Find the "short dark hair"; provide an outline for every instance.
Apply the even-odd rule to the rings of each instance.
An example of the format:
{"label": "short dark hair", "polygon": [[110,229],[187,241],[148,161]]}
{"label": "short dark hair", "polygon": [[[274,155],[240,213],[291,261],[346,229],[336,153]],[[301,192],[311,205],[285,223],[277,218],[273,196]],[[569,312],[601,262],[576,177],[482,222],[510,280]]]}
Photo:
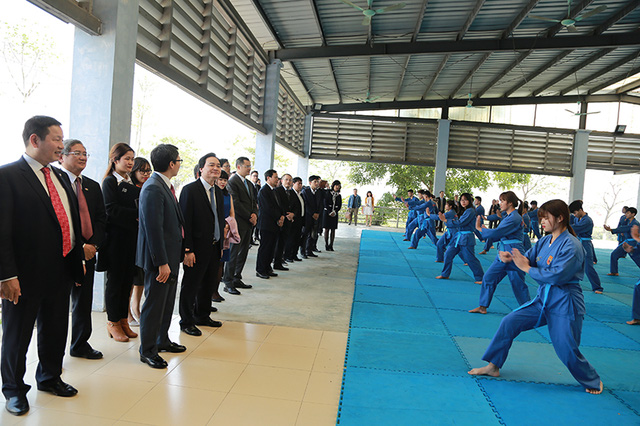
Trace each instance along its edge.
{"label": "short dark hair", "polygon": [[293,180],[294,185],[295,183],[300,182],[302,183],[302,178],[298,177],[294,177]]}
{"label": "short dark hair", "polygon": [[22,137],[23,135],[23,141],[26,147],[28,145],[30,138],[31,134],[36,134],[40,140],[44,140],[49,133],[49,126],[61,126],[61,123],[57,120],[51,117],[47,116],[39,116],[41,115],[32,117],[26,121],[24,127]]}
{"label": "short dark hair", "polygon": [[570,203],[568,207],[570,212],[572,213],[583,209],[583,202],[580,200],[576,200],[571,203]]}
{"label": "short dark hair", "polygon": [[250,173],[250,175],[256,174],[259,175],[258,171],[256,170],[252,170]]}
{"label": "short dark hair", "polygon": [[227,180],[229,179],[229,175],[228,174],[225,170],[221,170],[220,175],[220,177],[218,178]]}
{"label": "short dark hair", "polygon": [[211,157],[215,157],[217,160],[218,158],[215,153],[211,152],[204,155],[199,159],[198,164],[199,169],[201,169],[205,167],[207,159]]}
{"label": "short dark hair", "polygon": [[80,144],[84,145],[80,140],[74,139],[67,139],[63,141],[64,148],[63,149],[62,154],[67,155],[71,152],[71,150],[75,145]]}
{"label": "short dark hair", "polygon": [[245,161],[250,161],[249,158],[241,156],[242,157],[238,157],[236,161],[236,168],[244,164]]}
{"label": "short dark hair", "polygon": [[136,171],[138,171],[144,168],[145,166],[151,169],[151,166],[147,159],[143,157],[135,157],[134,160],[134,164],[131,171],[130,176],[131,179],[135,185],[141,184],[140,183],[136,177]]}
{"label": "short dark hair", "polygon": [[321,179],[320,178],[320,176],[315,175],[311,175],[308,180],[310,184],[313,181]]}
{"label": "short dark hair", "polygon": [[222,167],[225,163],[229,163],[229,162],[227,158],[219,158],[219,160]]}
{"label": "short dark hair", "polygon": [[627,210],[627,212],[631,212],[634,216],[635,215],[638,213],[637,209],[633,207],[629,207]]}
{"label": "short dark hair", "polygon": [[151,151],[150,156],[151,162],[155,171],[161,173],[165,172],[169,169],[170,163],[176,161],[179,155],[178,147],[170,144],[159,144]]}
{"label": "short dark hair", "polygon": [[482,202],[482,198],[479,196],[475,196],[475,199],[481,202]]}
{"label": "short dark hair", "polygon": [[[265,180],[272,177],[275,172],[277,174],[276,170],[272,169],[268,169],[264,174]],[[257,174],[257,171],[256,172]]]}
{"label": "short dark hair", "polygon": [[283,177],[287,176],[294,178],[290,175],[292,174],[286,173],[285,173],[279,178],[285,178]]}
{"label": "short dark hair", "polygon": [[196,179],[196,180],[200,178],[201,173],[200,169],[199,164],[196,164],[194,167],[194,179]]}
{"label": "short dark hair", "polygon": [[532,202],[531,200],[531,204],[532,206],[535,205],[537,206],[538,202],[537,204],[537,201],[533,200]]}
{"label": "short dark hair", "polygon": [[407,193],[413,193],[415,192],[411,189],[407,190]]}

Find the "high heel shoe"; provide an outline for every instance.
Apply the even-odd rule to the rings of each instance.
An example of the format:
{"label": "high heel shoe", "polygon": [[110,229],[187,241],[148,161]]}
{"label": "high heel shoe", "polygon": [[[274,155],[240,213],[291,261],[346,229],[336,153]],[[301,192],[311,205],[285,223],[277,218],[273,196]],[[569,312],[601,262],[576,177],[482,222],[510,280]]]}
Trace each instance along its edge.
{"label": "high heel shoe", "polygon": [[107,329],[108,335],[116,341],[121,342],[128,342],[129,338],[125,334],[120,323],[121,322],[115,322],[107,321]]}
{"label": "high heel shoe", "polygon": [[138,334],[133,331],[130,327],[127,318],[125,318],[120,320],[120,324],[123,332],[129,338],[134,338],[138,337]]}

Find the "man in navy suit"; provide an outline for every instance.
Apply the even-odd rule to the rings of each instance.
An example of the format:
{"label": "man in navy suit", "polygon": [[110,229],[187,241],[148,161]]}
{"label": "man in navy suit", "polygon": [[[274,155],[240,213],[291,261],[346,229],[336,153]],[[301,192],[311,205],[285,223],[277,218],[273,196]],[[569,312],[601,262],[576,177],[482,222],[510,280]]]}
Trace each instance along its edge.
{"label": "man in navy suit", "polygon": [[72,287],[71,297],[72,303],[72,330],[70,350],[71,356],[89,359],[101,359],[104,355],[99,351],[93,349],[88,342],[92,332],[92,320],[91,316],[96,258],[96,252],[103,243],[105,237],[106,213],[102,192],[99,184],[82,174],[87,164],[88,156],[86,149],[80,140],[73,139],[64,140],[64,149],[59,159],[64,178],[68,178],[68,182],[71,186],[78,201],[81,227],[81,239],[86,273],[83,280]]}
{"label": "man in navy suit", "polygon": [[48,165],[58,159],[63,149],[63,135],[60,122],[50,117],[34,116],[25,123],[23,134],[25,153],[19,160],[0,168],[0,270],[0,297],[2,301],[2,334],[1,359],[2,391],[6,399],[5,407],[11,414],[22,415],[29,411],[26,395],[31,387],[23,382],[26,366],[26,354],[36,322],[39,362],[36,372],[37,389],[64,397],[74,396],[78,390],[60,380],[68,327],[70,291],[74,282],[81,282],[83,277],[81,233],[77,201],[71,188],[61,177],[61,171]]}
{"label": "man in navy suit", "polygon": [[140,328],[140,360],[153,368],[167,368],[167,363],[157,352],[184,352],[187,347],[169,341],[168,331],[174,307],[179,267],[183,257],[183,216],[177,201],[174,188],[170,180],[178,174],[182,162],[177,147],[169,144],[160,144],[153,149],[150,156],[154,171],[141,190],[139,202],[139,227],[136,258],[136,265],[145,270],[145,302],[141,309]]}
{"label": "man in navy suit", "polygon": [[284,216],[282,213],[282,209],[276,196],[275,189],[279,180],[276,170],[270,169],[265,172],[265,185],[262,186],[258,195],[258,208],[260,213],[258,217],[257,226],[260,232],[260,245],[258,251],[256,263],[256,276],[260,278],[267,279],[278,275],[272,271],[271,263],[273,259],[279,232],[284,222]]}
{"label": "man in navy suit", "polygon": [[183,263],[184,275],[182,280],[179,306],[181,331],[193,336],[199,336],[203,333],[195,326],[219,327],[223,324],[210,318],[212,296],[214,291],[214,285],[217,281],[225,227],[223,192],[214,184],[220,176],[221,166],[216,154],[210,153],[199,159],[200,178],[184,187],[180,195],[180,205],[184,219],[184,250],[185,254]]}

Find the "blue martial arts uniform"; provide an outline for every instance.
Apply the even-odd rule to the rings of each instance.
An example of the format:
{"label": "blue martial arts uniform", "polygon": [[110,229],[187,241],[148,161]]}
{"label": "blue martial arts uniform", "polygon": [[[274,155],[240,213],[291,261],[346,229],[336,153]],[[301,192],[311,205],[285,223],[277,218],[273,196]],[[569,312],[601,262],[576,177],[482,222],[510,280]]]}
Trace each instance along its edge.
{"label": "blue martial arts uniform", "polygon": [[585,250],[585,274],[591,283],[592,291],[603,291],[600,279],[594,267],[593,258],[594,249],[593,248],[592,238],[593,222],[591,218],[586,214],[580,219],[574,216],[573,221],[571,225],[578,238],[582,243]]}
{"label": "blue martial arts uniform", "polygon": [[529,275],[540,284],[536,297],[530,302],[518,308],[503,318],[499,327],[483,357],[485,361],[493,363],[499,368],[503,366],[513,341],[521,332],[546,325],[557,355],[577,381],[586,388],[599,389],[600,377],[579,350],[585,307],[583,295],[579,282],[584,277],[584,250],[580,241],[566,230],[551,243],[552,235],[545,236],[526,254],[531,266]]}
{"label": "blue martial arts uniform", "polygon": [[[436,262],[444,262],[444,254],[447,247],[450,242],[455,236],[457,233],[457,228],[451,228],[447,226],[445,231],[442,236],[438,239],[438,243],[436,245]],[[445,220],[455,219],[456,213],[454,210],[450,210],[444,213]]]}
{"label": "blue martial arts uniform", "polygon": [[[410,209],[408,211],[408,215],[407,220],[405,226],[405,232],[408,227],[409,223],[415,219],[418,213]],[[409,198],[405,199],[405,202],[410,202],[408,201],[414,202],[418,200],[418,198],[414,196],[414,197]],[[395,201],[399,201],[402,202],[402,201],[399,197],[395,197]]]}
{"label": "blue martial arts uniform", "polygon": [[406,200],[409,211],[409,215],[413,218],[409,221],[408,218],[405,232],[405,240],[409,240],[413,232],[418,225],[418,221],[419,211],[413,208],[424,203],[419,199],[415,197],[410,200]]}
{"label": "blue martial arts uniform", "polygon": [[634,247],[637,247],[637,242],[631,237],[630,233],[632,226],[640,226],[640,223],[634,218],[630,222],[626,220],[626,224],[617,228],[610,230],[614,234],[623,235],[618,239],[622,238],[622,241],[617,248],[612,251],[610,259],[610,274],[618,274],[618,260],[621,258],[626,256],[626,252],[624,251],[623,244],[625,242]]}
{"label": "blue martial arts uniform", "polygon": [[530,226],[534,234],[538,240],[541,238],[538,215],[538,210],[537,208],[534,210],[529,210],[528,214],[530,218]]}
{"label": "blue martial arts uniform", "polygon": [[632,315],[633,319],[638,320],[640,320],[640,281],[639,281],[635,283],[634,289],[632,307]]}
{"label": "blue martial arts uniform", "polygon": [[[499,259],[499,252],[496,257],[483,277],[479,300],[479,305],[485,307],[489,307],[494,293],[498,285],[507,274],[510,280],[513,292],[520,306],[530,300],[529,290],[524,280],[525,273],[516,266],[513,262],[504,263]],[[523,223],[522,218],[518,212],[514,210],[511,214],[503,215],[503,219],[500,223],[497,228],[492,229],[484,228],[481,233],[483,238],[491,238],[496,241],[499,240],[498,247],[498,251],[506,251],[511,253],[513,248],[518,249],[521,253],[525,253],[522,242],[523,236]]]}
{"label": "blue martial arts uniform", "polygon": [[435,222],[430,219],[425,210],[429,208],[430,212],[438,212],[437,207],[433,201],[429,200],[428,201],[418,204],[412,207],[413,210],[417,211],[418,215],[416,219],[409,226],[407,230],[407,238],[411,238],[411,247],[417,248],[418,242],[426,234],[436,245],[438,240],[435,234]]}
{"label": "blue martial arts uniform", "polygon": [[524,225],[523,230],[523,246],[525,251],[529,250],[532,246],[531,241],[529,237],[529,233],[531,229],[530,224],[530,217],[527,212],[527,214],[523,215],[522,217]]}
{"label": "blue martial arts uniform", "polygon": [[[626,217],[626,215],[622,215],[619,220],[617,227],[618,228],[628,225],[628,221]],[[622,234],[618,234],[617,237],[618,242],[620,243],[624,242],[624,235]]]}
{"label": "blue martial arts uniform", "polygon": [[[487,216],[487,221],[492,221],[496,223],[496,227],[499,226],[500,222],[505,215],[506,215],[506,211],[502,211],[500,217],[496,214],[491,215]],[[485,239],[485,244],[483,250],[488,253],[493,246],[494,240],[490,238],[486,238],[488,239]]]}
{"label": "blue martial arts uniform", "polygon": [[476,215],[474,208],[467,208],[459,219],[451,219],[446,221],[446,227],[455,228],[457,232],[456,236],[449,244],[445,253],[443,270],[441,275],[444,277],[449,277],[451,273],[453,260],[457,254],[462,253],[461,259],[467,263],[473,274],[475,281],[481,281],[483,276],[483,270],[481,265],[474,252],[475,241],[475,237],[472,231],[475,225]]}
{"label": "blue martial arts uniform", "polygon": [[[476,215],[481,217],[485,216],[485,211],[484,206],[480,205],[475,209],[476,211]],[[484,239],[481,234],[478,230],[474,228],[474,233],[478,238],[480,241],[484,241]],[[484,219],[481,219],[481,224],[484,224]]]}

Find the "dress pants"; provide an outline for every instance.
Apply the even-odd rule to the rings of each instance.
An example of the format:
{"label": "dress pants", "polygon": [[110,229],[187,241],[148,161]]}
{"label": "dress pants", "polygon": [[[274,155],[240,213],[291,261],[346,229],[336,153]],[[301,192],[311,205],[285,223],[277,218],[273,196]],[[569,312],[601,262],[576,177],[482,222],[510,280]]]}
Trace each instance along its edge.
{"label": "dress pants", "polygon": [[73,282],[70,261],[63,258],[61,272],[53,271],[51,278],[39,291],[20,297],[17,305],[5,299],[2,300],[2,341],[0,367],[2,379],[2,391],[6,399],[16,396],[25,396],[31,387],[24,382],[26,367],[26,355],[32,335],[34,326],[37,322],[37,345],[39,362],[36,372],[36,379],[38,383],[60,378],[68,330],[70,293]]}
{"label": "dress pants", "polygon": [[292,222],[285,218],[284,223],[277,235],[277,241],[274,254],[274,265],[282,266],[284,258],[285,248],[287,241],[288,241],[292,226]]}
{"label": "dress pants", "polygon": [[149,270],[145,269],[144,291],[145,295],[145,301],[141,309],[140,326],[140,354],[148,358],[158,355],[158,346],[168,346],[170,342],[168,334],[175,302],[175,298],[177,286],[177,271],[173,271],[165,283],[158,282],[156,278],[158,274],[158,270]]}
{"label": "dress pants", "polygon": [[297,256],[298,250],[300,247],[302,235],[302,222],[300,219],[299,221],[295,221],[291,224],[291,228],[289,233],[285,247],[285,259],[292,259]]}
{"label": "dress pants", "polygon": [[199,255],[195,253],[196,261],[193,267],[188,267],[183,264],[183,268],[184,272],[181,287],[179,302],[180,326],[184,328],[195,325],[203,320],[210,318],[211,306],[211,301],[215,286],[217,282],[220,264],[220,244],[216,243],[213,248],[213,252],[208,255]]}
{"label": "dress pants", "polygon": [[95,258],[85,263],[86,271],[84,279],[80,286],[73,285],[71,291],[72,318],[71,339],[70,348],[72,352],[83,352],[91,348],[88,342],[92,332],[92,319],[91,315],[92,309],[93,293],[95,269]]}
{"label": "dress pants", "polygon": [[278,236],[278,231],[274,231],[260,230],[260,244],[258,251],[256,263],[256,272],[267,276],[272,270],[271,263],[273,259]]}
{"label": "dress pants", "polygon": [[230,257],[225,267],[223,281],[227,287],[233,287],[235,283],[242,279],[242,273],[251,243],[252,229],[250,223],[239,225],[238,230],[241,240],[239,244],[230,244]]}

